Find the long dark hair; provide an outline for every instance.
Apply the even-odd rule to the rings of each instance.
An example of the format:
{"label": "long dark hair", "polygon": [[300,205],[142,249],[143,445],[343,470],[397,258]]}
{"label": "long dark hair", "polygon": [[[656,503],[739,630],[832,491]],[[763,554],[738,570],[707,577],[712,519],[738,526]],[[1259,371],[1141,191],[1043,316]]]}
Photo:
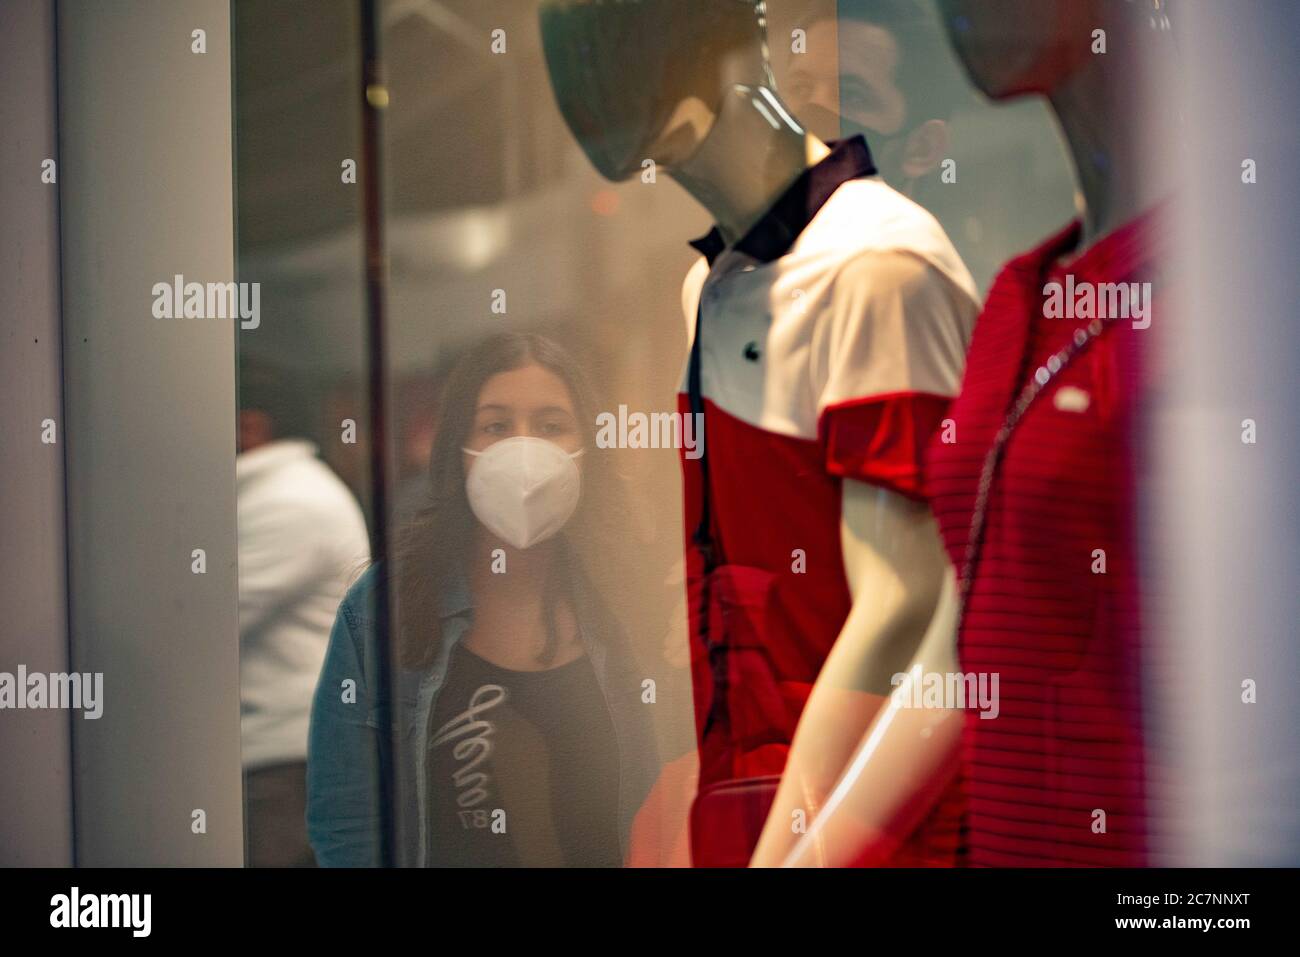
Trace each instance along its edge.
{"label": "long dark hair", "polygon": [[[582,494],[577,511],[558,537],[555,559],[545,590],[547,646],[540,660],[547,664],[557,645],[554,611],[559,600],[585,598],[574,591],[595,594],[597,608],[617,602],[625,579],[618,573],[622,485],[605,451],[595,446],[595,403],[585,376],[569,353],[553,341],[535,333],[496,333],[471,347],[455,364],[444,387],[430,463],[429,499],[397,537],[395,578],[398,659],[405,668],[421,668],[432,661],[440,639],[441,599],[452,576],[465,580],[478,525],[466,497],[462,447],[468,445],[481,390],[490,377],[535,363],[558,376],[568,387],[584,442]],[[597,626],[603,640],[614,639],[609,620]]]}

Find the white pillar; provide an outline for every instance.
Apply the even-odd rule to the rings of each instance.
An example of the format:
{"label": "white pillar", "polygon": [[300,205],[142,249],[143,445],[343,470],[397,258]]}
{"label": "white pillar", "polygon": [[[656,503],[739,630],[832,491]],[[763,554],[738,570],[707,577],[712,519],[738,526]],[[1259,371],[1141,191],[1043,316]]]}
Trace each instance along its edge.
{"label": "white pillar", "polygon": [[[231,319],[154,319],[152,287],[179,274],[194,282],[234,280],[230,16],[229,0],[136,0],[129,4],[63,0],[58,5],[58,80],[70,619],[74,670],[104,673],[104,716],[98,720],[72,719],[76,852],[79,865],[239,865],[243,856],[234,473],[235,443],[235,329]],[[206,554],[206,574],[192,573],[192,552]],[[196,30],[204,31],[206,53],[191,52]],[[196,811],[205,817],[206,833],[193,833]]]}
{"label": "white pillar", "polygon": [[[16,675],[19,664],[36,673],[65,672],[68,667],[64,526],[64,427],[60,383],[58,182],[43,182],[43,163],[57,158],[54,5],[43,0],[15,0],[0,4],[0,58],[5,76],[0,88],[0,206],[6,227],[0,231],[0,469],[4,474],[0,496],[0,672]],[[72,815],[69,726],[67,713],[50,710],[7,710],[0,714],[0,866],[64,866],[72,863]],[[53,423],[53,444],[42,442],[46,419]]]}
{"label": "white pillar", "polygon": [[[1157,794],[1169,826],[1160,850],[1166,863],[1208,866],[1295,866],[1300,859],[1300,816],[1296,813],[1300,776],[1300,719],[1297,572],[1300,562],[1300,438],[1297,429],[1296,367],[1300,359],[1300,274],[1296,267],[1300,197],[1294,165],[1300,142],[1293,117],[1300,78],[1293,51],[1297,8],[1291,0],[1262,0],[1249,4],[1180,3],[1172,8],[1182,64],[1164,113],[1183,124],[1166,139],[1159,157],[1166,177],[1181,179],[1181,221],[1170,288],[1179,294],[1158,335],[1170,386],[1151,421],[1158,468],[1147,497],[1155,540],[1150,610],[1162,640],[1157,668],[1152,669],[1162,767],[1156,768]],[[1244,682],[1255,682],[1256,703],[1243,702]],[[1256,183],[1243,182],[1246,161],[1256,164]],[[1247,419],[1255,423],[1254,444],[1243,441]]]}

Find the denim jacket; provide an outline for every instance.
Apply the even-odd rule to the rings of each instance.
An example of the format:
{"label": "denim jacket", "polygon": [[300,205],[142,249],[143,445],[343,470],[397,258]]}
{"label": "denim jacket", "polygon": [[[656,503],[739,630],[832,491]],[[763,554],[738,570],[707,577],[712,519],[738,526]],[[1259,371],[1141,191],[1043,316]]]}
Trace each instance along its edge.
{"label": "denim jacket", "polygon": [[[429,716],[444,685],[451,653],[470,628],[473,605],[464,581],[451,582],[441,600],[442,635],[435,660],[425,669],[397,668],[389,687],[398,700],[398,761],[389,760],[389,703],[378,696],[375,679],[380,667],[375,638],[376,566],[371,566],[349,590],[339,608],[313,702],[309,732],[306,817],[309,839],[321,866],[377,866],[380,861],[380,774],[391,775],[399,866],[426,866],[426,760]],[[632,821],[659,773],[659,759],[648,705],[642,704],[640,675],[625,640],[587,587],[574,588],[579,632],[610,713],[620,757],[619,810],[620,840],[625,860]],[[343,684],[348,679],[356,683],[353,692]]]}

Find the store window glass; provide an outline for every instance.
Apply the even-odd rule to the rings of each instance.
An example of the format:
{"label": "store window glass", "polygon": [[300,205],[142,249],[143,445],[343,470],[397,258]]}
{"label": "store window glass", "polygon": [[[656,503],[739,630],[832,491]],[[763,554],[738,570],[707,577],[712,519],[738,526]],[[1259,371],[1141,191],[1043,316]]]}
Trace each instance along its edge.
{"label": "store window glass", "polygon": [[[370,441],[360,200],[353,170],[360,154],[358,8],[351,2],[241,2],[233,4],[237,267],[241,280],[258,282],[262,322],[238,333],[238,391],[236,483],[239,567],[241,746],[244,774],[246,864],[256,867],[312,866],[316,859],[306,831],[308,737],[311,713],[330,639],[344,595],[369,564],[373,512],[368,452]],[[357,767],[349,775],[358,788],[378,793],[377,772]],[[339,686],[337,700],[351,693]]]}
{"label": "store window glass", "polygon": [[[821,660],[806,648],[790,681],[770,651],[706,662],[690,638],[692,501],[683,479],[703,455],[688,394],[691,306],[683,301],[716,218],[694,189],[649,155],[674,143],[638,140],[648,126],[699,125],[690,85],[737,68],[727,31],[742,3],[402,0],[265,4],[235,2],[239,272],[262,282],[264,324],[240,336],[240,584],[248,859],[252,865],[597,866],[689,864],[690,814],[703,769],[698,743],[715,718],[699,676],[719,667],[734,685],[770,680],[772,696],[727,712],[732,731],[762,737],[796,717]],[[1059,132],[1038,99],[995,108],[973,91],[928,0],[774,1],[759,7],[767,41],[761,46],[771,113],[832,144],[862,135],[881,181],[934,216],[981,297],[1002,263],[1066,222],[1077,206]],[[381,177],[385,390],[372,374],[365,280],[364,177]],[[362,21],[373,10],[381,54],[379,170],[363,168]],[[666,43],[693,23],[724,38],[683,69]],[[806,628],[823,629],[843,587],[835,554]],[[760,616],[751,579],[737,579],[717,615]],[[760,481],[779,443],[752,458],[710,464]],[[386,435],[383,510],[376,508],[372,447],[377,423]],[[773,498],[746,513],[756,527],[807,506]],[[763,369],[764,344],[738,341],[737,358]],[[782,743],[757,743],[762,768]],[[581,135],[584,123],[605,129],[599,145]],[[614,154],[634,164],[610,181]],[[669,118],[650,115],[671,100],[682,109]],[[798,433],[793,414],[770,428]],[[370,554],[381,524],[387,553]],[[646,84],[675,93],[645,97]]]}

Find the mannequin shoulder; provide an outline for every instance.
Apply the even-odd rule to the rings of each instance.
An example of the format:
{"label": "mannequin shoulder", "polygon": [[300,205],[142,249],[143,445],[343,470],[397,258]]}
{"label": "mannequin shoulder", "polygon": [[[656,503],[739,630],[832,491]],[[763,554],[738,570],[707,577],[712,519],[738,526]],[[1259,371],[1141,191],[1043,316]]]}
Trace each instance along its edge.
{"label": "mannequin shoulder", "polygon": [[977,303],[979,298],[975,282],[940,223],[929,211],[891,187],[877,176],[846,182],[826,206],[815,231],[810,231],[801,245],[806,253],[831,255],[840,259],[845,269],[870,269],[869,259],[890,254],[888,260],[899,266],[906,255],[931,267],[964,299]]}
{"label": "mannequin shoulder", "polygon": [[904,247],[867,248],[844,261],[836,273],[831,300],[840,303],[851,312],[901,311],[916,318],[926,315],[953,317],[968,332],[980,307],[977,292],[965,269],[953,270],[918,251]]}

